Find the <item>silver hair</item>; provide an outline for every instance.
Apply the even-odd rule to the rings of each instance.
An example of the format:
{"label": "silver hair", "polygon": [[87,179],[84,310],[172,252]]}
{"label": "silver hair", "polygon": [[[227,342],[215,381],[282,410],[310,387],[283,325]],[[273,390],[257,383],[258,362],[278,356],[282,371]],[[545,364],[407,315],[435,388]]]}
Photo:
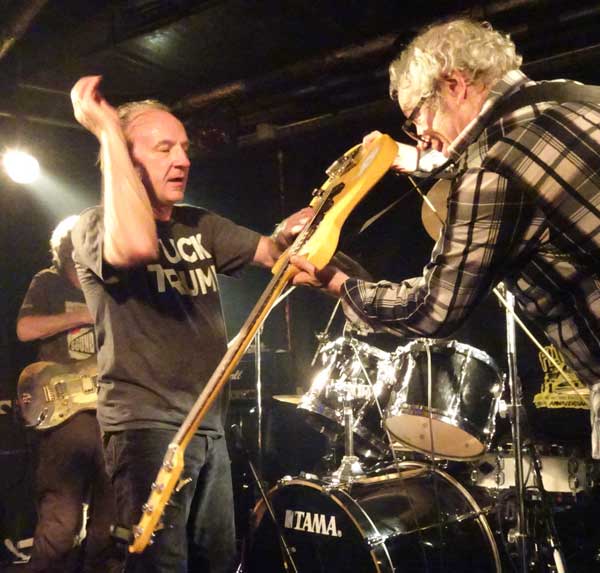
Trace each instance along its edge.
{"label": "silver hair", "polygon": [[[129,145],[129,141],[128,128],[134,119],[146,111],[154,109],[171,113],[170,107],[155,99],[148,99],[136,101],[128,102],[121,105],[116,108],[117,114],[119,118],[124,136]],[[97,158],[97,165],[98,163],[103,170],[102,149],[100,149]]]}
{"label": "silver hair", "polygon": [[59,272],[63,272],[66,265],[72,261],[72,257],[73,247],[71,239],[71,231],[79,219],[79,215],[71,215],[60,221],[53,231],[50,240],[50,251],[53,265]]}
{"label": "silver hair", "polygon": [[461,71],[469,81],[490,87],[508,71],[521,67],[522,60],[509,36],[494,30],[489,23],[465,19],[457,19],[428,27],[413,40],[390,65],[390,96],[397,101],[404,111],[412,110],[422,98],[434,98],[437,94],[439,80],[454,71]]}
{"label": "silver hair", "polygon": [[133,120],[141,114],[149,110],[159,110],[171,113],[171,110],[168,106],[157,100],[152,99],[143,100],[130,102],[123,104],[117,108],[117,113],[121,123],[122,128],[126,138],[129,125],[131,124]]}

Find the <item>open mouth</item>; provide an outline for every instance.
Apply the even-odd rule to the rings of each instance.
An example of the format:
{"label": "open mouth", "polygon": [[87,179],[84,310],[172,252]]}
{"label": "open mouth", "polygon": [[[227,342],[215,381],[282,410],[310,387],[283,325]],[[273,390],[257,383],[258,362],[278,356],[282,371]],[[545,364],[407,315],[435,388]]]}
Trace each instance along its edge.
{"label": "open mouth", "polygon": [[422,146],[422,149],[432,149],[439,152],[443,152],[451,143],[446,137],[436,131],[428,130],[422,134],[422,138],[428,143]]}

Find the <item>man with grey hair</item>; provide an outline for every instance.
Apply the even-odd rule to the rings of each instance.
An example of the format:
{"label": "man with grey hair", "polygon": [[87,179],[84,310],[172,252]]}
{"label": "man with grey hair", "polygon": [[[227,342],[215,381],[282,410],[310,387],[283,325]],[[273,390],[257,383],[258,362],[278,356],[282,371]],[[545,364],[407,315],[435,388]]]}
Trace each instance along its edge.
{"label": "man with grey hair", "polygon": [[385,330],[409,337],[445,337],[453,334],[497,283],[503,280],[516,297],[519,312],[540,326],[579,378],[592,388],[592,449],[595,457],[600,457],[600,430],[598,417],[600,385],[600,102],[597,89],[572,82],[533,82],[520,71],[521,60],[511,39],[484,23],[461,19],[431,26],[416,37],[390,66],[391,92],[407,118],[403,129],[417,145],[398,144],[399,150],[394,166],[399,172],[423,174],[440,161],[431,158],[442,156],[453,178],[447,202],[447,214],[424,275],[395,284],[385,281],[374,283],[357,280],[330,266],[319,272],[302,258],[291,260],[304,271],[295,277],[296,284],[322,285],[341,298],[348,317],[378,330]]}
{"label": "man with grey hair", "polygon": [[[27,570],[33,573],[93,573],[100,571],[115,573],[121,569],[121,559],[114,549],[109,529],[116,516],[113,493],[105,470],[99,429],[92,403],[92,408],[86,411],[76,410],[61,423],[37,432],[36,503],[37,517],[32,554]],[[74,214],[60,222],[53,231],[50,242],[52,266],[37,273],[31,282],[19,312],[16,328],[19,341],[37,341],[39,365],[49,370],[56,364],[79,372],[87,368],[90,361],[95,364],[96,345],[91,316],[86,306],[72,258],[71,230],[79,217]],[[79,539],[84,513],[84,504],[89,504],[85,543],[81,551]],[[45,370],[41,370],[38,386],[46,385],[49,378],[42,376]]]}
{"label": "man with grey hair", "polygon": [[[120,523],[128,527],[137,523],[170,442],[226,351],[226,337],[216,273],[235,274],[248,262],[270,268],[312,212],[306,209],[288,218],[275,237],[266,237],[201,208],[178,204],[183,200],[190,168],[187,133],[182,123],[163,106],[151,101],[133,103],[116,111],[99,92],[100,76],[80,78],[71,93],[76,119],[99,139],[103,181],[103,205],[84,212],[73,234],[76,263],[84,292],[94,320],[99,344],[99,420],[104,436],[106,464],[115,488]],[[231,572],[236,561],[231,475],[222,422],[223,405],[217,400],[186,447],[183,486],[172,498],[164,516],[165,527],[157,532],[154,544],[139,555],[129,556],[126,572],[161,573],[185,571]]]}

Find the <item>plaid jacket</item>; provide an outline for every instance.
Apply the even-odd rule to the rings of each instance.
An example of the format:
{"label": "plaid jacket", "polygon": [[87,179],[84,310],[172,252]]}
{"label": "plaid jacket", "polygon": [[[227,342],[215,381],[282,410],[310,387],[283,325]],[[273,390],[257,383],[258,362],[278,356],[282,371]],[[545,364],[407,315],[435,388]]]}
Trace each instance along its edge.
{"label": "plaid jacket", "polygon": [[591,384],[600,380],[600,104],[546,102],[518,109],[489,126],[474,143],[469,143],[469,134],[485,123],[495,104],[518,88],[534,83],[518,71],[511,71],[493,87],[480,113],[452,144],[450,154],[458,165],[458,175],[453,181],[448,201],[447,219],[422,276],[394,284],[385,281],[373,283],[352,279],[346,281],[342,298],[347,315],[352,319],[360,319],[376,330],[389,330],[406,336],[445,337],[455,331],[496,284],[503,279],[516,298],[521,313],[543,328],[551,342],[558,347],[581,380]]}

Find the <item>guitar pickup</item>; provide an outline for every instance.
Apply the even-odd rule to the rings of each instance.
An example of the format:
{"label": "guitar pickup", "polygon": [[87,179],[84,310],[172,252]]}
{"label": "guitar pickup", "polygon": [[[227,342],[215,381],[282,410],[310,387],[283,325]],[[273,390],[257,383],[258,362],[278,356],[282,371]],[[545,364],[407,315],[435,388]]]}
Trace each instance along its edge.
{"label": "guitar pickup", "polygon": [[67,387],[66,383],[61,381],[62,382],[56,382],[54,385],[54,391],[56,392],[56,396],[60,399],[62,399],[66,396],[67,392]]}
{"label": "guitar pickup", "polygon": [[46,402],[51,402],[55,401],[56,397],[56,395],[55,395],[52,387],[45,385],[47,386],[43,386],[43,392]]}

